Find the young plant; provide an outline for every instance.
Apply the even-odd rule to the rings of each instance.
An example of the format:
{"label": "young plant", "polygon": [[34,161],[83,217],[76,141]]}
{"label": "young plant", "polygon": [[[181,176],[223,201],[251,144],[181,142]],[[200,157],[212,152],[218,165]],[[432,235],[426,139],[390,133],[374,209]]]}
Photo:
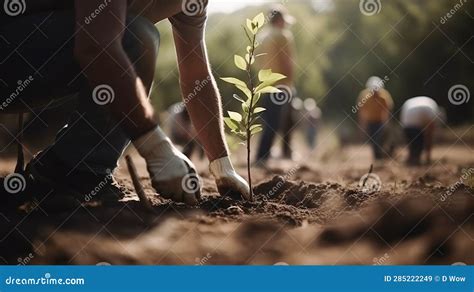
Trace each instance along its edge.
{"label": "young plant", "polygon": [[249,42],[245,56],[234,55],[234,63],[237,68],[246,72],[247,78],[246,82],[233,77],[221,78],[225,82],[232,84],[243,94],[241,98],[237,93],[232,96],[241,103],[242,112],[228,111],[228,117],[224,117],[224,122],[231,131],[234,134],[243,142],[245,142],[247,149],[247,162],[248,180],[252,199],[253,197],[250,159],[251,151],[251,140],[252,136],[262,131],[263,129],[262,125],[257,123],[259,114],[266,110],[265,108],[257,106],[262,95],[268,93],[277,93],[282,92],[273,85],[278,81],[287,77],[279,73],[275,73],[270,69],[263,69],[258,72],[258,81],[256,81],[252,73],[252,66],[257,58],[263,54],[256,55],[256,50],[259,44],[257,42],[257,36],[264,25],[265,21],[264,13],[261,13],[252,20],[248,18],[244,30]]}

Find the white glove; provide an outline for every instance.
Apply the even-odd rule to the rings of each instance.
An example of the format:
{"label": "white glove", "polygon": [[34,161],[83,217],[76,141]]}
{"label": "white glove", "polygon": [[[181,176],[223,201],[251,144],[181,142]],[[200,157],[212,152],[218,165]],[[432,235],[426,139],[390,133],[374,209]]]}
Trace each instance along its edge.
{"label": "white glove", "polygon": [[153,130],[136,139],[133,143],[140,154],[146,161],[147,167],[153,186],[158,193],[165,198],[178,202],[182,202],[191,205],[195,205],[199,203],[201,192],[201,184],[193,163],[173,145],[171,141],[161,129],[162,128],[158,127]]}
{"label": "white glove", "polygon": [[228,196],[237,199],[251,200],[250,189],[248,183],[240,175],[236,173],[228,156],[214,160],[210,164],[209,169],[212,175],[214,176],[219,193],[223,196]]}

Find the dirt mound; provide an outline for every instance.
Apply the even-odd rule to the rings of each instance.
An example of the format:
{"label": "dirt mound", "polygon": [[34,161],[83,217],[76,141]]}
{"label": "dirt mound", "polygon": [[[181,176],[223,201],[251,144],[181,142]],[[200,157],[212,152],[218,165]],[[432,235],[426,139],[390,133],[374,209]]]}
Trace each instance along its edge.
{"label": "dirt mound", "polygon": [[[426,196],[421,196],[414,194],[409,194],[397,201],[383,199],[367,206],[356,213],[350,214],[325,227],[318,239],[320,246],[330,246],[348,244],[360,241],[365,241],[380,247],[392,249],[407,242],[415,242],[419,240],[419,247],[423,247],[424,251],[423,255],[426,262],[435,263],[440,259],[461,254],[465,256],[467,251],[466,247],[473,244],[467,235],[474,222],[474,191],[468,187],[461,187],[456,192],[449,203],[441,204]],[[441,187],[429,187],[425,187],[425,192],[434,197],[438,197],[440,192],[445,193],[450,189]]]}
{"label": "dirt mound", "polygon": [[297,207],[312,208],[318,208],[321,204],[321,196],[327,193],[328,189],[326,185],[319,185],[302,182],[297,182],[287,181],[281,176],[275,176],[272,180],[259,184],[254,190],[257,200],[276,202]]}
{"label": "dirt mound", "polygon": [[141,179],[153,207],[152,211],[146,210],[139,202],[127,173],[119,175],[119,182],[123,184],[126,195],[122,202],[112,205],[91,204],[60,212],[36,209],[26,213],[16,212],[0,204],[0,263],[15,264],[26,262],[36,264],[95,264],[103,262],[113,264],[184,264],[193,265],[228,264],[416,264],[451,264],[455,262],[473,263],[472,242],[474,235],[474,190],[463,183],[456,183],[461,176],[460,167],[454,164],[436,165],[430,168],[405,168],[395,165],[374,167],[374,172],[381,178],[381,189],[365,191],[358,187],[359,180],[367,171],[366,165],[356,168],[352,165],[322,168],[318,170],[308,167],[293,168],[290,162],[274,172],[256,172],[255,201],[245,202],[218,195],[214,182],[207,172],[202,172],[203,200],[198,207],[188,207],[162,198],[154,192],[146,174]]}

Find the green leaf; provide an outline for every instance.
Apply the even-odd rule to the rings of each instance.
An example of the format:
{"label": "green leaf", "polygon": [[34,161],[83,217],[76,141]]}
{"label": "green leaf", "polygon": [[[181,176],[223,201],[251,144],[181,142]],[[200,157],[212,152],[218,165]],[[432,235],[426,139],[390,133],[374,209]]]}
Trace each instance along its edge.
{"label": "green leaf", "polygon": [[250,29],[248,30],[252,32],[253,30],[252,21],[249,19],[247,19],[246,22],[247,28]]}
{"label": "green leaf", "polygon": [[226,78],[221,78],[221,80],[222,80],[229,83],[234,85],[240,90],[249,98],[251,97],[251,92],[248,88],[246,84],[242,81],[236,78],[228,77]]}
{"label": "green leaf", "polygon": [[245,82],[242,81],[236,78],[230,77],[225,77],[227,78],[222,78],[220,79],[228,83],[240,86],[242,86],[246,87],[246,86]]}
{"label": "green leaf", "polygon": [[[253,20],[247,19],[246,24],[248,29],[251,33],[255,35],[261,27],[260,25],[259,27],[259,21],[261,20],[259,16],[261,15],[257,15]],[[264,24],[265,18],[263,14],[264,13],[261,13],[263,17],[263,22]],[[263,24],[261,25],[263,26]]]}
{"label": "green leaf", "polygon": [[236,94],[235,95],[234,93],[233,98],[243,103],[245,102],[241,97]]}
{"label": "green leaf", "polygon": [[261,107],[257,107],[253,110],[253,114],[257,114],[262,112],[266,110],[265,108]]}
{"label": "green leaf", "polygon": [[259,124],[257,124],[250,127],[251,136],[252,135],[256,134],[262,131],[263,129],[263,127]]}
{"label": "green leaf", "polygon": [[251,31],[255,34],[253,35],[257,34],[258,30],[258,24],[254,22],[252,22],[253,31]]}
{"label": "green leaf", "polygon": [[245,57],[246,62],[252,64],[254,64],[255,60],[255,56],[252,57],[250,61],[250,54],[246,54]]}
{"label": "green leaf", "polygon": [[244,58],[238,55],[235,55],[234,58],[234,62],[237,68],[238,68],[245,71],[247,70],[247,63]]}
{"label": "green leaf", "polygon": [[242,120],[242,115],[239,113],[231,111],[228,111],[228,114],[230,118],[231,119],[235,121],[240,123]]}
{"label": "green leaf", "polygon": [[272,74],[272,70],[270,69],[263,69],[259,71],[258,76],[259,80],[263,82],[264,81],[268,79],[271,75]]}
{"label": "green leaf", "polygon": [[248,113],[249,107],[247,103],[245,102],[244,102],[241,104],[242,108],[242,109],[244,113]]}
{"label": "green leaf", "polygon": [[272,73],[268,78],[267,80],[272,80],[274,82],[284,79],[285,79],[288,77],[284,75],[279,73],[273,73],[272,71]]}
{"label": "green leaf", "polygon": [[243,141],[245,141],[247,138],[247,132],[245,131],[233,131],[233,132],[237,137],[238,138]]}
{"label": "green leaf", "polygon": [[255,129],[253,128],[261,127],[261,125],[259,124],[255,124],[251,126],[250,129],[251,130]]}
{"label": "green leaf", "polygon": [[228,117],[224,117],[224,121],[227,126],[233,131],[234,131],[238,130],[239,126],[239,124],[235,121]]}
{"label": "green leaf", "polygon": [[260,93],[256,93],[253,98],[252,105],[250,105],[250,100],[249,98],[246,102],[247,106],[254,108],[259,101],[261,97],[261,94]]}
{"label": "green leaf", "polygon": [[272,86],[277,82],[273,80],[268,80],[266,81],[265,81],[258,85],[255,89],[256,93],[257,92],[264,88],[268,86]]}
{"label": "green leaf", "polygon": [[238,89],[242,91],[247,97],[249,100],[251,96],[251,92],[248,88],[247,85],[235,85]]}
{"label": "green leaf", "polygon": [[258,29],[262,28],[265,23],[265,17],[263,13],[258,14],[255,18],[254,18],[252,22],[256,24]]}
{"label": "green leaf", "polygon": [[264,70],[260,70],[258,74],[258,77],[261,82],[270,81],[275,82],[286,78],[286,76],[282,74],[276,73],[275,73],[270,69],[262,69]]}
{"label": "green leaf", "polygon": [[251,131],[251,135],[254,135],[262,131],[264,129],[260,127],[258,128],[256,128]]}
{"label": "green leaf", "polygon": [[264,87],[256,91],[256,93],[264,94],[267,93],[278,93],[282,92],[281,90],[273,86],[268,86]]}
{"label": "green leaf", "polygon": [[259,101],[261,97],[261,93],[257,93],[254,95],[252,107],[256,107],[255,106]]}
{"label": "green leaf", "polygon": [[252,43],[252,39],[249,33],[249,29],[245,28],[245,25],[243,28],[246,36],[248,39],[250,43]]}

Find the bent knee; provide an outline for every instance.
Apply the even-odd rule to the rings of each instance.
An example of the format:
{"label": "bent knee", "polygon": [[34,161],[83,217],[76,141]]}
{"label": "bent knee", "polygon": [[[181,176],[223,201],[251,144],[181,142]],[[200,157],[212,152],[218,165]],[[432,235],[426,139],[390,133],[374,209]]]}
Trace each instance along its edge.
{"label": "bent knee", "polygon": [[123,47],[130,59],[134,62],[144,59],[148,63],[152,62],[154,64],[158,55],[160,40],[160,36],[158,30],[151,22],[144,18],[139,16],[127,17],[127,27],[122,42]]}
{"label": "bent knee", "polygon": [[110,36],[105,39],[100,40],[89,38],[84,38],[76,42],[74,48],[74,55],[76,59],[82,67],[88,66],[92,62],[100,56],[106,58],[113,58],[121,54],[125,53],[132,63],[148,64],[150,66],[155,64],[158,53],[160,41],[160,36],[158,31],[154,25],[142,17],[128,17],[126,27],[122,38],[115,36]]}

